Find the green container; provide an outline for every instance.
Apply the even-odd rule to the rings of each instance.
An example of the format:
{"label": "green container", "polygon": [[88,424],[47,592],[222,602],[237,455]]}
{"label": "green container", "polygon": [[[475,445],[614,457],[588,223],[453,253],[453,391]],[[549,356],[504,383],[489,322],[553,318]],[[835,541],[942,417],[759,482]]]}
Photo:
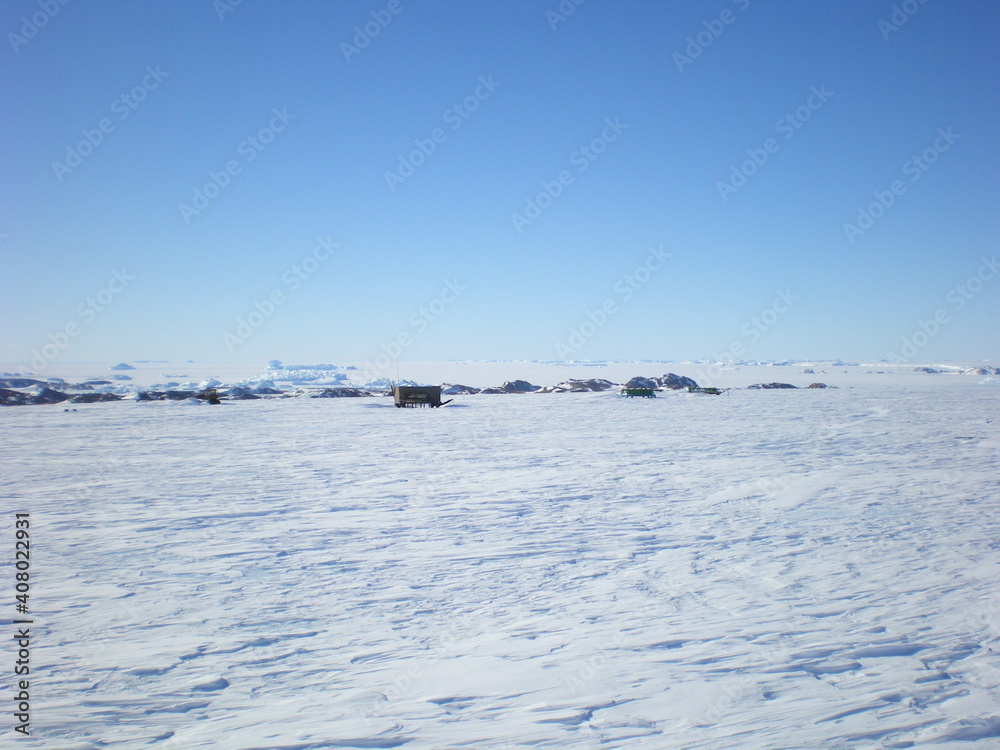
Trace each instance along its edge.
{"label": "green container", "polygon": [[628,397],[636,397],[655,398],[655,392],[653,388],[621,388],[621,394]]}

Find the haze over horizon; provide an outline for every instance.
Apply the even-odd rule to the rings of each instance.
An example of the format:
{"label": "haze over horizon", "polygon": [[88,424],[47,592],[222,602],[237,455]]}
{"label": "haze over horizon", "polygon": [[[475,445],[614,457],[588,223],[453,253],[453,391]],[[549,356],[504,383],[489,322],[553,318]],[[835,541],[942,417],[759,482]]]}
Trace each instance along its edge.
{"label": "haze over horizon", "polygon": [[505,4],[378,2],[263,4],[226,0],[173,6],[17,0],[3,6],[3,179],[0,207],[5,368],[139,359],[235,363],[451,360],[723,360],[980,361],[1000,359],[997,243],[998,101],[989,88],[1000,72],[996,46],[1000,8],[992,2],[825,4],[731,0],[674,5],[570,0]]}

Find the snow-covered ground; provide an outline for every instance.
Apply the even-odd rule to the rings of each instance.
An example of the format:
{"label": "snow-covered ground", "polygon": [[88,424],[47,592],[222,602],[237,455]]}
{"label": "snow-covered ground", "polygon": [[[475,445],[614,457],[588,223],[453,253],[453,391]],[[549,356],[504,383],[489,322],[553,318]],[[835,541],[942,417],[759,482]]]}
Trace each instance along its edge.
{"label": "snow-covered ground", "polygon": [[[389,399],[281,399],[208,405],[172,402],[6,407],[0,452],[9,526],[13,511],[30,511],[32,524],[32,737],[19,745],[64,750],[119,748],[317,749],[322,748],[994,748],[1000,746],[1000,426],[996,380],[965,376],[852,374],[869,385],[825,390],[740,390],[716,397],[668,391],[655,399],[626,399],[613,393],[462,396],[443,409],[393,409]],[[803,375],[799,364],[721,384],[837,382],[836,373]],[[596,367],[583,375],[618,380],[673,371],[700,379],[693,367],[630,364],[616,377]],[[9,665],[0,672],[7,738],[13,689]],[[507,364],[503,375],[470,385],[485,386],[520,377],[546,382]],[[561,368],[554,382],[579,374]]]}

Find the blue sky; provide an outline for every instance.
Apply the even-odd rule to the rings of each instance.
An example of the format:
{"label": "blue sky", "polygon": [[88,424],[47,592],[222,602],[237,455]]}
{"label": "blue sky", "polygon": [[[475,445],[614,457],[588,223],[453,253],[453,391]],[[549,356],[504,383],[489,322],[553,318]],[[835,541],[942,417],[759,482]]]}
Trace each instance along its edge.
{"label": "blue sky", "polygon": [[716,359],[730,350],[747,359],[818,358],[881,359],[910,347],[915,360],[1000,358],[1000,281],[993,266],[998,236],[999,6],[992,2],[715,2],[288,2],[11,2],[3,3],[0,237],[4,362],[20,365],[143,359],[262,363],[268,359],[343,362],[371,359]]}

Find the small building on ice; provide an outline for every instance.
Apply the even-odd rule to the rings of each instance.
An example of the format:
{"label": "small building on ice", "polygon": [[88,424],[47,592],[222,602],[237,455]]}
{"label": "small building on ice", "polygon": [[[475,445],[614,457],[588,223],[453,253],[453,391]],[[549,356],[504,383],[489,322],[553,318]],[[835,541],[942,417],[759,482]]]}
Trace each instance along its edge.
{"label": "small building on ice", "polygon": [[392,391],[396,408],[411,407],[439,407],[443,405],[441,398],[441,386],[393,386]]}

